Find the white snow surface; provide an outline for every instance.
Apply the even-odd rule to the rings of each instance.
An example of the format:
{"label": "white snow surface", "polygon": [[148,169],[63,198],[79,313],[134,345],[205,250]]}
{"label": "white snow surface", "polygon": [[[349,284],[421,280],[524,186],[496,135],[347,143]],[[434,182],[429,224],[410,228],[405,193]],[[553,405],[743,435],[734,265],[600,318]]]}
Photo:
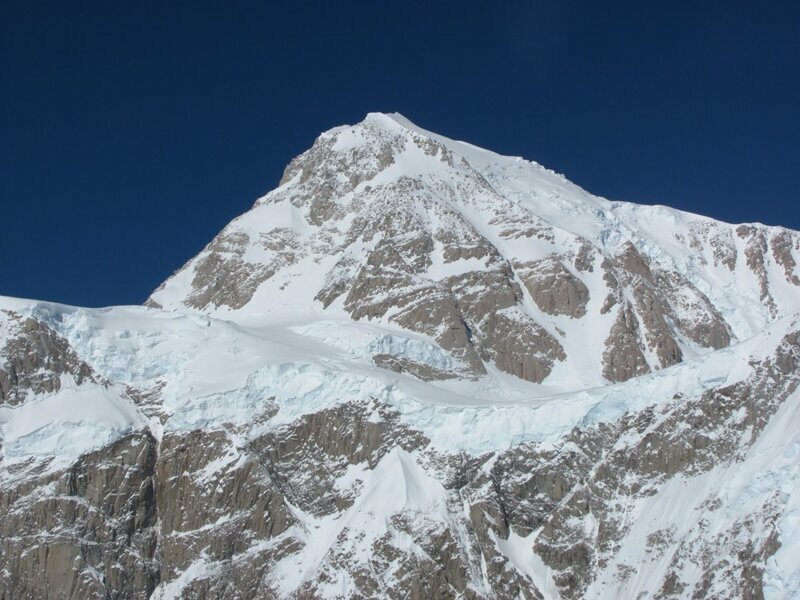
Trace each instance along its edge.
{"label": "white snow surface", "polygon": [[[221,427],[226,424],[248,425],[274,401],[279,412],[261,427],[275,427],[321,409],[352,400],[375,399],[392,407],[406,424],[428,436],[433,444],[445,450],[481,453],[501,450],[522,442],[554,443],[574,427],[615,420],[626,412],[669,400],[678,392],[695,397],[707,389],[744,380],[750,372],[749,359],[774,347],[797,317],[780,320],[756,338],[649,375],[618,384],[589,388],[533,384],[493,370],[478,381],[459,379],[427,382],[375,366],[369,358],[376,349],[437,367],[447,366],[447,355],[425,336],[353,321],[334,322],[326,312],[283,314],[251,324],[143,307],[90,309],[4,298],[0,304],[23,315],[40,319],[66,338],[80,357],[113,385],[107,389],[98,386],[70,387],[15,408],[1,409],[3,449],[7,457],[42,454],[61,439],[83,439],[83,444],[70,444],[62,450],[72,456],[107,443],[110,438],[149,422],[158,437],[160,429],[120,394],[123,385],[160,390],[167,430]],[[74,433],[48,434],[66,422]]]}
{"label": "white snow surface", "polygon": [[17,407],[0,406],[0,433],[6,465],[31,456],[52,456],[57,458],[60,465],[68,464],[77,457],[95,448],[101,447],[144,425],[146,421],[141,417],[132,402],[123,398],[119,391],[92,384],[77,386],[72,385],[67,380],[60,390],[51,394],[38,396]]}
{"label": "white snow surface", "polygon": [[[371,544],[389,531],[390,517],[399,513],[411,512],[416,518],[446,520],[446,493],[441,483],[426,473],[411,454],[397,447],[386,455],[373,470],[353,466],[349,479],[359,482],[362,490],[355,504],[343,513],[317,518],[293,507],[293,513],[300,523],[298,535],[305,543],[303,550],[280,561],[270,576],[287,595],[298,588],[305,581],[315,577],[324,558],[333,548],[338,553],[346,554],[357,565],[367,564],[372,555]],[[321,591],[328,597],[335,597],[339,594],[346,595],[356,588],[346,572],[341,571],[339,581],[324,583]],[[414,544],[405,544],[398,532],[393,531],[393,543],[403,549],[404,544],[408,548]]]}

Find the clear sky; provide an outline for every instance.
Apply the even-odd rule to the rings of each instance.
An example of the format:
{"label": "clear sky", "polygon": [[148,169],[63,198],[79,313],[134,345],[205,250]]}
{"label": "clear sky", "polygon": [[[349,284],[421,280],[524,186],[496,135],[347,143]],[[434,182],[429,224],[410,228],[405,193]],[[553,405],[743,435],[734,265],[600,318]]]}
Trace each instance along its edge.
{"label": "clear sky", "polygon": [[466,2],[366,1],[360,2],[5,2],[0,5],[0,293],[91,306],[141,303],[154,288],[200,249],[230,220],[275,186],[287,161],[307,148],[321,130],[359,121],[370,111],[400,112],[420,126],[506,154],[521,155],[555,169],[592,192],[612,199],[664,204],[734,222],[757,221],[800,229],[800,199],[796,182],[800,164],[800,2]]}

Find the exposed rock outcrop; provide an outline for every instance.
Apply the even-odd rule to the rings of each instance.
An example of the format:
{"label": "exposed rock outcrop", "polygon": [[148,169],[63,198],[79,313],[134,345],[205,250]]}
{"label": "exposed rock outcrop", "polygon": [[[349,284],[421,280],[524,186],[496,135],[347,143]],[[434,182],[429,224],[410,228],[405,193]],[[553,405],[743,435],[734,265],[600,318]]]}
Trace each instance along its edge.
{"label": "exposed rock outcrop", "polygon": [[589,299],[589,290],[583,282],[569,271],[557,257],[549,257],[538,261],[514,264],[516,272],[524,284],[534,301],[543,312],[552,315],[566,315],[577,318],[583,317],[586,313],[586,306]]}
{"label": "exposed rock outcrop", "polygon": [[39,320],[22,316],[11,311],[4,311],[9,323],[0,349],[0,404],[14,405],[21,404],[27,396],[57,391],[61,388],[61,376],[66,375],[79,384],[94,377],[91,368],[77,356],[65,339]]}
{"label": "exposed rock outcrop", "polygon": [[0,529],[2,538],[0,596],[8,598],[149,598],[159,581],[158,530],[158,512],[155,500],[154,466],[156,461],[156,442],[149,433],[135,433],[81,458],[67,470],[36,477],[34,468],[30,475],[11,484],[6,480],[0,494]]}

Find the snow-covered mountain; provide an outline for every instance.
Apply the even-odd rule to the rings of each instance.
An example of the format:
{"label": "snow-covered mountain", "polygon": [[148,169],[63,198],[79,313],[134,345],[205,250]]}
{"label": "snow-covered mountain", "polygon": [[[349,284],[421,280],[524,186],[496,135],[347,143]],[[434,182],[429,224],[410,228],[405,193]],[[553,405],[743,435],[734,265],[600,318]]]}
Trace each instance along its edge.
{"label": "snow-covered mountain", "polygon": [[668,208],[613,202],[592,195],[536,163],[499,155],[422,130],[399,115],[371,114],[361,123],[329,130],[288,166],[280,185],[233,222],[151,296],[146,306],[88,309],[0,297],[0,597],[74,598],[558,598],[795,597],[800,584],[800,232],[755,224],[731,225]]}

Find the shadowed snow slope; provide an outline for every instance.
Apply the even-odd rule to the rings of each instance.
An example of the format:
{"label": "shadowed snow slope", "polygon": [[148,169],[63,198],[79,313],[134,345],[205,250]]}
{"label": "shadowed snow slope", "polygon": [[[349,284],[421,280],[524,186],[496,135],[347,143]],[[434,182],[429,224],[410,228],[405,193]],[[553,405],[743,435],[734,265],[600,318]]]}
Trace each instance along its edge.
{"label": "shadowed snow slope", "polygon": [[146,306],[89,309],[0,297],[0,596],[71,598],[385,598],[572,598],[793,597],[800,583],[798,477],[800,473],[800,233],[756,224],[731,225],[660,206],[642,206],[597,198],[534,162],[503,156],[420,129],[399,115],[371,114],[361,123],[329,130],[288,166],[280,185],[224,229],[207,247],[153,293]]}

